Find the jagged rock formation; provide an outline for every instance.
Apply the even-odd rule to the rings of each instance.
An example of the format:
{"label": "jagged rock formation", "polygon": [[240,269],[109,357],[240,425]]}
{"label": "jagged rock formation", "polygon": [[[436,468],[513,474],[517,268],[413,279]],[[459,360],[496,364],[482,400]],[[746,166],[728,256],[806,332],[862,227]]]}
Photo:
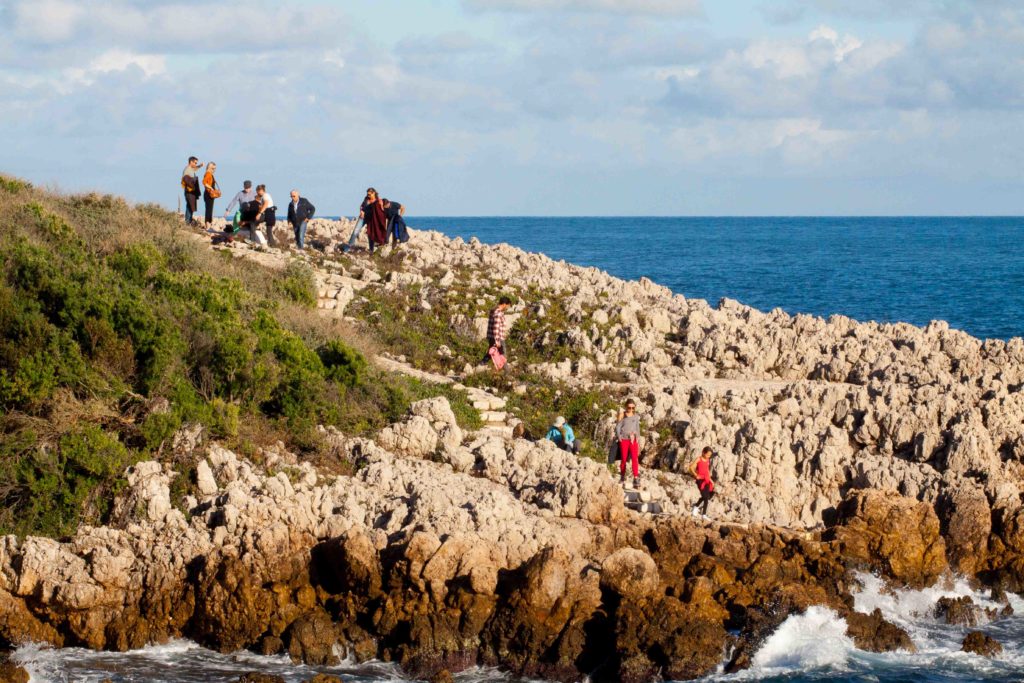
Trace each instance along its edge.
{"label": "jagged rock formation", "polygon": [[[567,312],[557,336],[573,351],[571,359],[534,368],[551,376],[635,395],[646,421],[645,447],[663,471],[644,480],[667,513],[651,519],[624,508],[622,492],[603,466],[555,448],[498,433],[464,434],[445,399],[427,399],[371,441],[324,429],[336,452],[354,464],[355,475],[327,477],[284,451],[263,451],[251,462],[215,444],[200,453],[195,496],[178,510],[170,500],[171,472],[153,461],[134,467],[110,528],[83,528],[69,541],[6,537],[0,544],[0,638],[123,649],[182,635],[223,650],[250,648],[310,662],[332,662],[345,655],[397,661],[420,678],[481,664],[499,665],[529,677],[633,681],[693,678],[714,670],[732,646],[731,668],[744,667],[762,639],[790,613],[823,604],[845,616],[854,642],[873,651],[913,647],[906,633],[876,614],[856,614],[852,608],[853,570],[871,569],[902,585],[925,586],[952,568],[1017,591],[1024,576],[1024,514],[1019,496],[1024,445],[1024,342],[979,342],[940,323],[921,328],[759,312],[727,300],[714,309],[644,280],[633,283],[517,250],[417,233],[400,266],[384,274],[366,259],[319,273],[324,314],[342,316],[366,288],[415,288],[422,306],[491,284],[525,296],[519,314],[541,317],[556,298]],[[684,472],[693,453],[706,443],[716,447],[716,523],[677,514],[694,503],[697,491]],[[476,326],[479,310],[448,300],[452,326]],[[287,255],[237,251],[272,266]]]}

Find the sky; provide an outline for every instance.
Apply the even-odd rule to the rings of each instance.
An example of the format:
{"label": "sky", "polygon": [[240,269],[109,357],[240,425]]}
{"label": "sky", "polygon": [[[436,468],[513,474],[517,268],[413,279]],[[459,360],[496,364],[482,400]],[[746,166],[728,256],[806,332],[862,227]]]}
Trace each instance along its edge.
{"label": "sky", "polygon": [[0,0],[1,171],[67,191],[103,191],[175,208],[180,194],[179,174],[189,154],[217,162],[219,183],[229,197],[244,178],[265,184],[281,205],[296,187],[326,215],[353,215],[368,185],[405,204],[412,215],[1020,215],[1024,201],[1024,4],[1018,0],[389,0],[227,0]]}

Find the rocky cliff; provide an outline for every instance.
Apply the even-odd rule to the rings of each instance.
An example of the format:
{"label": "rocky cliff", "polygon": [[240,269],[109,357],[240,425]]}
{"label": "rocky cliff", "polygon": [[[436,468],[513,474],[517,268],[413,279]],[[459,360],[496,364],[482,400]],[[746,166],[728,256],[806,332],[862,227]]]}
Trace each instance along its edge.
{"label": "rocky cliff", "polygon": [[[905,634],[880,616],[853,612],[854,570],[874,570],[898,585],[925,586],[951,570],[1020,591],[1024,538],[1020,493],[1024,424],[1024,343],[981,342],[936,322],[925,329],[760,312],[726,300],[714,309],[645,280],[631,282],[515,249],[416,233],[413,241],[388,258],[316,257],[323,314],[342,316],[371,333],[390,314],[437,318],[454,335],[432,370],[473,376],[455,350],[463,337],[471,338],[493,293],[515,294],[517,322],[537,343],[512,358],[530,366],[513,391],[531,394],[543,380],[638,399],[644,419],[646,463],[659,468],[643,482],[667,501],[667,515],[641,515],[624,508],[621,490],[603,463],[566,454],[548,443],[462,431],[444,398],[417,402],[406,418],[368,439],[322,430],[353,475],[327,475],[282,449],[262,449],[247,460],[215,443],[178,439],[179,455],[197,459],[194,495],[175,505],[170,467],[155,461],[135,465],[107,528],[83,528],[68,540],[6,537],[0,547],[0,638],[123,650],[181,635],[223,650],[250,648],[317,664],[348,656],[398,661],[416,677],[488,663],[534,678],[635,681],[703,676],[721,664],[742,668],[764,636],[789,614],[820,603],[844,615],[857,646],[874,650],[913,647]],[[710,523],[682,514],[697,497],[684,469],[702,445],[714,446],[719,493]],[[277,268],[291,257],[283,252],[234,246],[234,255]],[[329,252],[343,231],[323,221],[310,232]],[[610,415],[583,437],[603,444],[610,438]],[[367,303],[401,302],[391,313]]]}

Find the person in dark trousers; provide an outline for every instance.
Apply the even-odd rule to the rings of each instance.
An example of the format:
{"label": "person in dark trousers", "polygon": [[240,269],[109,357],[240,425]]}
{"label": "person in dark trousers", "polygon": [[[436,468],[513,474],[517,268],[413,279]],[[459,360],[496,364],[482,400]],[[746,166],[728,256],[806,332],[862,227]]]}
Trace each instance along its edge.
{"label": "person in dark trousers", "polygon": [[213,213],[215,200],[221,197],[221,192],[218,184],[215,178],[216,166],[215,162],[208,162],[203,180],[203,186],[204,190],[203,195],[205,207],[205,223],[208,228],[213,222]]}
{"label": "person in dark trousers", "polygon": [[636,414],[636,406],[634,401],[630,398],[626,403],[624,409],[616,426],[616,437],[619,443],[620,461],[620,483],[625,484],[626,477],[627,459],[632,461],[633,487],[639,487],[639,447],[638,438],[640,427],[639,418]]}
{"label": "person in dark trousers", "polygon": [[512,302],[508,296],[502,296],[499,300],[498,305],[490,311],[487,332],[488,347],[487,351],[484,355],[482,362],[484,363],[491,362],[490,350],[493,346],[503,356],[507,356],[507,352],[505,343],[506,333],[505,311],[509,308]]}
{"label": "person in dark trousers", "polygon": [[190,155],[187,165],[183,171],[182,175],[181,184],[184,191],[185,205],[184,218],[187,225],[198,225],[193,216],[197,209],[198,199],[201,193],[201,187],[198,175],[200,164],[198,158]]}
{"label": "person in dark trousers", "polygon": [[714,484],[711,478],[710,463],[714,451],[709,447],[704,447],[699,457],[691,464],[689,471],[696,481],[700,494],[700,501],[694,507],[692,511],[693,516],[700,514],[706,519],[708,519],[707,513],[708,505],[714,494]]}
{"label": "person in dark trousers", "polygon": [[276,224],[276,212],[277,208],[271,195],[267,192],[264,184],[261,184],[256,187],[257,202],[259,206],[252,229],[252,233],[254,240],[259,241],[257,234],[259,222],[265,222],[267,229],[267,242],[273,242],[273,229]]}
{"label": "person in dark trousers", "polygon": [[387,240],[387,221],[381,199],[375,189],[371,187],[367,191],[366,197],[361,206],[360,217],[364,222],[366,230],[370,255],[374,253],[376,246],[383,246]]}
{"label": "person in dark trousers", "polygon": [[297,189],[293,189],[290,194],[291,202],[289,203],[287,220],[292,227],[294,231],[297,249],[303,251],[305,247],[305,236],[307,228],[307,222],[315,215],[315,208],[306,198],[302,197]]}
{"label": "person in dark trousers", "polygon": [[387,236],[390,237],[392,246],[397,246],[399,242],[403,243],[408,242],[409,238],[407,226],[404,219],[404,215],[406,208],[401,204],[385,198],[382,202],[388,224]]}
{"label": "person in dark trousers", "polygon": [[[256,208],[254,203],[256,199],[256,193],[252,186],[252,181],[246,179],[243,183],[243,189],[234,196],[225,210],[225,217],[227,219],[237,204],[244,215],[240,218],[244,220],[248,219],[246,215],[250,207]],[[255,217],[255,210],[252,210],[252,217]]]}

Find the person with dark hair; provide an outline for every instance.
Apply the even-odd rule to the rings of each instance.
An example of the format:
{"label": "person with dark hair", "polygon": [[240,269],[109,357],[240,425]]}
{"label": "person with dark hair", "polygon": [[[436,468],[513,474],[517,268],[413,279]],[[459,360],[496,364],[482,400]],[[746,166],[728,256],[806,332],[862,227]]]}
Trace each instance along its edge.
{"label": "person with dark hair", "polygon": [[700,494],[700,500],[693,508],[692,513],[694,517],[700,514],[704,519],[708,519],[707,513],[708,505],[714,494],[714,484],[711,478],[710,465],[711,458],[714,454],[712,448],[705,446],[702,450],[700,456],[691,464],[689,471],[696,481]]}
{"label": "person with dark hair", "polygon": [[252,187],[252,181],[246,179],[243,183],[243,189],[234,196],[225,211],[225,219],[229,216],[237,204],[242,212],[242,219],[245,220],[248,210],[256,198],[256,194]]}
{"label": "person with dark hair", "polygon": [[372,187],[367,190],[366,197],[361,207],[360,217],[364,220],[371,255],[373,254],[376,246],[385,244],[387,240],[387,220],[382,202],[376,190]]}
{"label": "person with dark hair", "polygon": [[636,404],[632,399],[628,399],[616,425],[615,433],[619,444],[620,460],[620,483],[625,484],[626,478],[627,460],[631,460],[633,477],[633,488],[639,488],[639,446],[638,439],[640,428],[639,418],[636,414]]}
{"label": "person with dark hair", "polygon": [[291,201],[289,205],[287,219],[294,231],[296,246],[299,251],[303,251],[308,220],[314,216],[315,212],[315,208],[306,198],[302,197],[297,189],[293,189],[290,194]]}
{"label": "person with dark hair", "polygon": [[214,204],[216,199],[221,197],[222,194],[215,179],[216,165],[214,162],[208,162],[203,180],[203,185],[204,191],[203,195],[205,207],[205,222],[207,226],[212,225]]}
{"label": "person with dark hair", "polygon": [[408,230],[404,218],[406,207],[399,203],[385,198],[382,201],[388,223],[388,227],[386,236],[391,239],[392,247],[397,246],[399,242],[403,243],[408,242],[409,238]]}
{"label": "person with dark hair", "polygon": [[190,156],[187,164],[182,174],[181,185],[184,191],[185,203],[184,219],[186,224],[191,225],[198,225],[193,216],[197,209],[197,205],[198,199],[201,193],[201,187],[198,176],[200,165],[198,158],[194,156]]}
{"label": "person with dark hair", "polygon": [[258,206],[258,210],[253,224],[252,231],[253,238],[258,242],[260,238],[258,232],[260,222],[265,222],[267,227],[267,238],[268,242],[273,241],[273,229],[276,224],[276,207],[270,194],[267,192],[264,184],[261,184],[256,187],[256,199]]}
{"label": "person with dark hair", "polygon": [[512,302],[510,297],[504,295],[500,297],[497,306],[490,311],[487,331],[488,349],[484,356],[482,362],[487,364],[491,359],[490,349],[493,348],[502,356],[507,357],[507,352],[505,343],[506,333],[505,311],[508,309]]}

